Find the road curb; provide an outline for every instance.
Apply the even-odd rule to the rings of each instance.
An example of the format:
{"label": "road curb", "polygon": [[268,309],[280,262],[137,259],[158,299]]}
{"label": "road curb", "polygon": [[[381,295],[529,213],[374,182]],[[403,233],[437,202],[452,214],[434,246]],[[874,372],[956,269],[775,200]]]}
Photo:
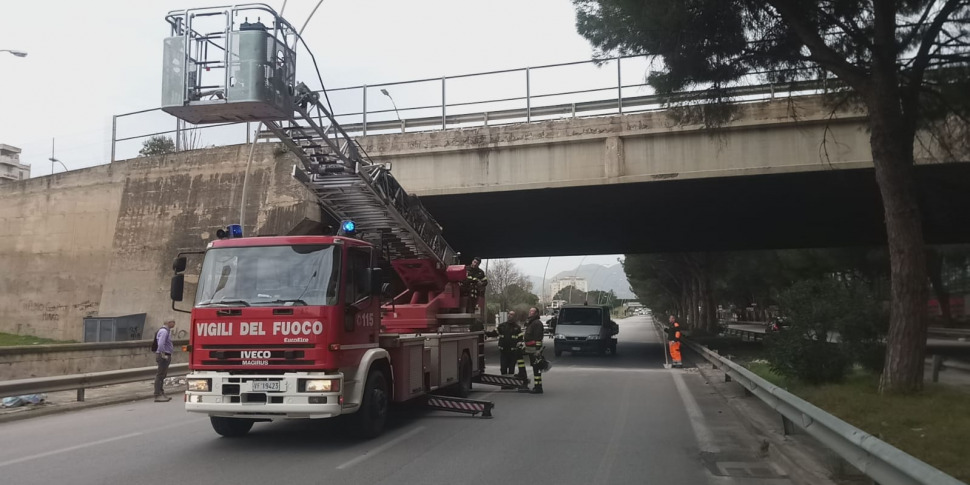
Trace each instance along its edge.
{"label": "road curb", "polygon": [[[759,418],[755,414],[763,414],[765,405],[754,397],[754,401],[725,393],[724,373],[718,370],[713,370],[705,359],[686,347],[687,352],[697,359],[694,362],[698,372],[739,417],[742,422],[754,435],[768,443],[768,455],[784,464],[785,468],[793,472],[788,474],[793,483],[804,485],[833,485],[837,483],[834,476],[841,473],[839,465],[834,466],[832,453],[806,435],[783,435],[782,418],[778,415],[775,424]],[[770,408],[767,413],[775,413]]]}
{"label": "road curb", "polygon": [[[23,410],[0,413],[0,424],[33,418],[58,414],[74,411],[130,402],[134,402],[154,398],[154,393],[150,391],[135,392],[136,393],[92,399],[81,402],[76,401],[67,403],[55,404],[31,405]],[[183,390],[174,387],[168,390],[174,391],[170,394],[175,401],[183,394]]]}

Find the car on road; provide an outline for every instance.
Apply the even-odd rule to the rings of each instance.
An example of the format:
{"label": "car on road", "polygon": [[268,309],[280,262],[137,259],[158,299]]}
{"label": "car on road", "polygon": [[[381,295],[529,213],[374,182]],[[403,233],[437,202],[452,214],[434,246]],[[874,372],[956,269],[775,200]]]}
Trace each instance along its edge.
{"label": "car on road", "polygon": [[610,317],[610,307],[595,305],[567,305],[560,308],[559,317],[554,336],[554,353],[558,358],[564,352],[576,353],[581,352],[594,352],[600,355],[605,355],[608,351],[612,355],[616,355],[618,326]]}
{"label": "car on road", "polygon": [[543,315],[539,317],[543,326],[544,334],[547,335],[552,335],[552,328],[550,322],[553,317],[552,315]]}

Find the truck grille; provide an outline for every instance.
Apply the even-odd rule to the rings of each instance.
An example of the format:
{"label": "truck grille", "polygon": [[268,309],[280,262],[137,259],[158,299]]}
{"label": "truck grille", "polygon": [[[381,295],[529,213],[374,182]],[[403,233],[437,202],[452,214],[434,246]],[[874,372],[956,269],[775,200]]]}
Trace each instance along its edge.
{"label": "truck grille", "polygon": [[[265,364],[270,366],[279,365],[313,365],[315,362],[311,360],[270,360]],[[234,361],[230,360],[203,360],[201,365],[224,366],[239,366],[244,365],[243,360],[238,360]]]}

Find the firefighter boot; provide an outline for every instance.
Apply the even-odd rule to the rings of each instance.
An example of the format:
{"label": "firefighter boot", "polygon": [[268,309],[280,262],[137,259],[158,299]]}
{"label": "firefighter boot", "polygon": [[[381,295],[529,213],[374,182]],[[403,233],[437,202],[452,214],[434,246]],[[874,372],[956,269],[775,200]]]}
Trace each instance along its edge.
{"label": "firefighter boot", "polygon": [[534,386],[534,387],[530,392],[533,394],[543,394],[543,389],[542,384],[538,384]]}

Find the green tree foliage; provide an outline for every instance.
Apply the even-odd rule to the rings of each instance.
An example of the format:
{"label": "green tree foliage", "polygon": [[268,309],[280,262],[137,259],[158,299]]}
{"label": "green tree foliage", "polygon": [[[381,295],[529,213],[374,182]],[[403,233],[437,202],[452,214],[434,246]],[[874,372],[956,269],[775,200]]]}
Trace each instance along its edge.
{"label": "green tree foliage", "polygon": [[489,283],[486,289],[486,297],[487,301],[498,304],[498,311],[507,311],[522,305],[535,306],[538,302],[538,296],[532,293],[532,283],[519,271],[511,260],[506,259],[490,260],[487,272]]}
{"label": "green tree foliage", "polygon": [[175,144],[170,137],[158,135],[157,136],[153,136],[143,142],[143,146],[139,151],[139,157],[161,155],[175,152]]}
{"label": "green tree foliage", "polygon": [[622,265],[634,292],[643,304],[660,312],[678,315],[682,323],[699,332],[713,332],[716,328],[716,305],[714,296],[715,284],[713,278],[718,266],[722,261],[710,253],[671,253],[667,254],[626,255]]}
{"label": "green tree foliage", "polygon": [[[662,61],[661,69],[649,75],[649,83],[675,107],[681,121],[717,126],[732,117],[730,88],[757,79],[778,83],[834,76],[844,89],[840,102],[852,99],[867,111],[873,161],[886,221],[892,278],[892,316],[881,390],[911,392],[922,389],[926,328],[926,266],[918,190],[912,173],[918,129],[928,131],[946,159],[961,159],[967,148],[967,121],[970,117],[970,44],[966,25],[970,15],[970,0],[576,0],[578,29],[602,54],[647,54]],[[697,88],[690,94],[682,94],[686,88]]]}
{"label": "green tree foliage", "polygon": [[561,300],[566,302],[566,304],[581,304],[587,301],[587,293],[571,285],[559,290],[553,297],[554,300]]}
{"label": "green tree foliage", "polygon": [[798,281],[778,297],[781,314],[788,319],[788,327],[780,332],[771,334],[766,339],[772,369],[779,374],[813,384],[841,381],[852,363],[860,363],[869,370],[877,373],[882,369],[884,350],[881,343],[888,321],[880,304],[864,283],[850,279],[831,277]]}

